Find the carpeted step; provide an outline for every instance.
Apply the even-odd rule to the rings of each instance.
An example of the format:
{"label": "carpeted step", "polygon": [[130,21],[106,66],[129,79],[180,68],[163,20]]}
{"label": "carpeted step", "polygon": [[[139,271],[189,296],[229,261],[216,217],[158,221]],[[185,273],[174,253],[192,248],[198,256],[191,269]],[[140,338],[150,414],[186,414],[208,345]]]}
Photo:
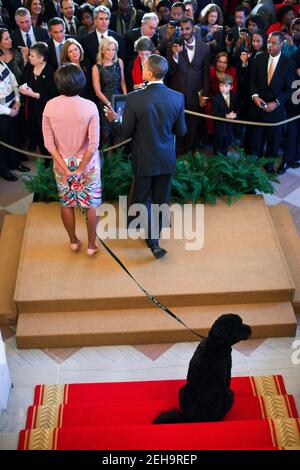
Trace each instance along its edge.
{"label": "carpeted step", "polygon": [[[71,427],[87,427],[129,425],[151,424],[156,416],[162,411],[172,408],[179,408],[178,400],[175,396],[172,400],[161,400],[130,402],[125,401],[112,403],[80,404],[29,406],[27,416],[26,429]],[[270,418],[274,419],[281,418],[296,418],[298,415],[294,399],[291,395],[275,395],[274,396],[244,397],[238,397],[235,401],[231,409],[224,418],[225,421],[252,420]]]}
{"label": "carpeted step", "polygon": [[269,206],[268,208],[278,235],[285,256],[296,288],[294,297],[292,301],[295,313],[300,313],[300,238],[299,236],[288,207],[282,204],[274,206]]}
{"label": "carpeted step", "polygon": [[[111,403],[120,402],[121,397],[123,402],[133,402],[155,400],[159,400],[171,402],[176,402],[179,389],[185,384],[186,380],[160,380],[156,381],[115,382],[97,383],[64,384],[48,385],[36,385],[35,390],[33,405],[55,405],[73,403],[87,403],[91,404],[100,403]],[[235,394],[235,399],[240,396],[277,395],[287,395],[282,375],[271,375],[269,376],[252,376],[232,377],[231,382],[231,387]]]}
{"label": "carpeted step", "polygon": [[16,322],[17,312],[13,299],[20,255],[25,224],[26,216],[24,215],[6,215],[4,219],[0,240],[0,258],[1,262],[0,277],[0,325],[9,324],[13,324]]}
{"label": "carpeted step", "polygon": [[80,428],[49,428],[34,430],[21,430],[18,449],[42,450],[46,449],[61,450],[105,450],[109,449],[136,450],[140,449],[149,450],[167,450],[238,449],[275,449],[285,447],[293,447],[300,446],[300,420],[294,418],[284,419],[254,420],[166,425],[119,426]]}
{"label": "carpeted step", "polygon": [[[16,337],[18,348],[50,348],[107,345],[114,344],[152,344],[155,337],[155,343],[194,341],[198,339],[193,334],[159,308],[109,310],[78,312],[19,313]],[[294,336],[296,331],[297,323],[291,302],[282,302],[280,303],[271,303],[203,306],[199,307],[191,306],[173,308],[174,313],[185,322],[188,326],[202,335],[206,335],[214,321],[222,314],[228,312],[233,312],[240,315],[246,323],[251,325],[253,333],[252,338],[284,336]]]}

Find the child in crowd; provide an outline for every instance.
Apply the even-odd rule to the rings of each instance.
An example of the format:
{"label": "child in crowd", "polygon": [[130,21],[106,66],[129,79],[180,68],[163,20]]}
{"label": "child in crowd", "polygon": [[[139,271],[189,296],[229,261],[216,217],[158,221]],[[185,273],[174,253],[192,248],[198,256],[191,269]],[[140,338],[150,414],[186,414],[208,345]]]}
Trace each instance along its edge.
{"label": "child in crowd", "polygon": [[[232,92],[233,84],[233,80],[232,76],[226,74],[220,78],[219,91],[213,99],[213,115],[220,117],[225,118],[229,121],[237,118],[237,98],[236,94]],[[230,122],[219,121],[215,120],[214,123],[214,155],[221,154],[227,157],[228,148],[233,139],[233,126]]]}

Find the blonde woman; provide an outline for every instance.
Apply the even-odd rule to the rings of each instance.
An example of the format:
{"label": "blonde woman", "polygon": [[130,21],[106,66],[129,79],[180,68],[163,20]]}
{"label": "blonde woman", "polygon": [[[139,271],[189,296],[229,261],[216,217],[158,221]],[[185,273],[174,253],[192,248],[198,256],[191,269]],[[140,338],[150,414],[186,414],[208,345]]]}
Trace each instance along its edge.
{"label": "blonde woman", "polygon": [[106,119],[104,114],[103,107],[111,105],[111,99],[113,94],[127,94],[127,91],[124,76],[124,70],[123,61],[117,56],[118,50],[118,42],[112,37],[109,36],[101,41],[95,64],[92,69],[92,79],[94,91],[98,99],[98,106],[100,117],[101,141],[103,145],[110,145],[110,124]]}
{"label": "blonde woman", "polygon": [[70,38],[65,41],[62,51],[61,59],[63,64],[70,62],[76,65],[81,68],[85,76],[86,82],[84,87],[80,94],[80,96],[87,99],[94,100],[94,95],[92,83],[91,67],[91,63],[88,59],[84,57],[84,53],[83,49],[81,45],[75,38]]}

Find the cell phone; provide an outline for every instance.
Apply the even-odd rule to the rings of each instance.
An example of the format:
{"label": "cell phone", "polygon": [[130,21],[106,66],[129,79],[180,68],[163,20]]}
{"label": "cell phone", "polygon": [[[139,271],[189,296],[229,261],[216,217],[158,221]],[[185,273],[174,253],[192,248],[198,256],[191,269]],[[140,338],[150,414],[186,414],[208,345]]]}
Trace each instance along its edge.
{"label": "cell phone", "polygon": [[231,32],[227,33],[227,39],[228,41],[232,41],[233,39],[233,33],[229,33]]}
{"label": "cell phone", "polygon": [[248,33],[248,29],[246,28],[241,28],[240,30],[240,34],[243,33]]}

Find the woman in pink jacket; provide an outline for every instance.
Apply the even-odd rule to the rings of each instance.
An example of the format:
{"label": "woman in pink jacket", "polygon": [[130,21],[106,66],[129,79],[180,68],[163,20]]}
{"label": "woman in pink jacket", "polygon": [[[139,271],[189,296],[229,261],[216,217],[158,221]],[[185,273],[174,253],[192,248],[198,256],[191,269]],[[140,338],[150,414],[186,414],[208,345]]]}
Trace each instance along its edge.
{"label": "woman in pink jacket", "polygon": [[97,208],[101,202],[101,192],[100,163],[98,150],[99,140],[99,117],[96,105],[90,101],[80,97],[80,93],[85,84],[84,72],[74,64],[68,63],[59,68],[55,74],[55,82],[60,95],[47,103],[43,115],[43,133],[45,146],[52,156],[54,164],[54,171],[61,205],[61,212],[62,220],[70,239],[70,246],[73,251],[78,251],[82,242],[76,237],[74,208],[79,203],[87,212],[88,220],[87,224],[88,242],[87,255],[92,256],[97,250],[96,240],[97,214]]}

